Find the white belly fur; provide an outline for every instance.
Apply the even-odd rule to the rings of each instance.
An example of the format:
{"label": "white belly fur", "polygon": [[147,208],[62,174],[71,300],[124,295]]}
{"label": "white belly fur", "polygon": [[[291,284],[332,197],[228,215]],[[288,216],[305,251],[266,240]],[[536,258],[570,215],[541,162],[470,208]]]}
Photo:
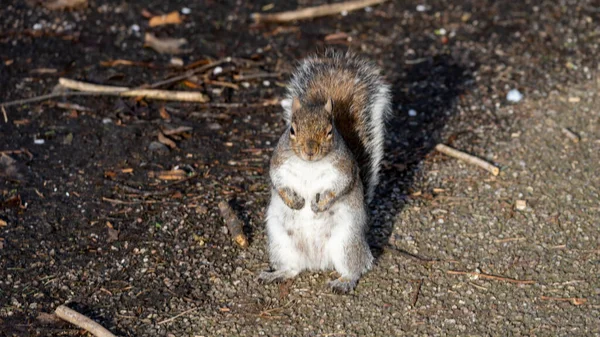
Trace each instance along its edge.
{"label": "white belly fur", "polygon": [[352,214],[345,203],[338,201],[327,211],[319,213],[314,213],[310,206],[316,195],[332,187],[335,183],[339,174],[334,166],[326,161],[312,162],[306,162],[294,157],[280,167],[282,180],[286,182],[285,187],[289,187],[305,199],[304,207],[299,210],[293,210],[286,205],[274,189],[267,213],[267,229],[269,236],[269,241],[271,260],[275,268],[282,268],[300,271],[307,269],[313,270],[332,269],[333,265],[332,253],[338,252],[348,231],[343,229],[344,223],[349,224],[348,214]]}

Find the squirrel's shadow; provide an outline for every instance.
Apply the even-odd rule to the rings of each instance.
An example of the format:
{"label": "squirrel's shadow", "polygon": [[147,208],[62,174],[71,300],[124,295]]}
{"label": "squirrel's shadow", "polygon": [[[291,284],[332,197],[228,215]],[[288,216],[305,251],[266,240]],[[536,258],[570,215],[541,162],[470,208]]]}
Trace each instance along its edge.
{"label": "squirrel's shadow", "polygon": [[387,126],[386,151],[376,195],[369,206],[371,213],[371,225],[368,237],[374,255],[377,259],[388,244],[397,217],[405,206],[409,192],[419,170],[420,163],[442,139],[444,128],[457,110],[456,103],[462,93],[473,83],[472,76],[473,69],[461,65],[449,55],[439,55],[428,58],[420,63],[411,65],[402,64],[391,77],[393,85],[393,116]]}

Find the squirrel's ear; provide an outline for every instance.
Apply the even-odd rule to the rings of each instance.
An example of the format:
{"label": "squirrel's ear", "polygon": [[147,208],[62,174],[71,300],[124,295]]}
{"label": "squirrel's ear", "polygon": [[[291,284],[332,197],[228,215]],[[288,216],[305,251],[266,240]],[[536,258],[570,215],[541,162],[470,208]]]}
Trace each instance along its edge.
{"label": "squirrel's ear", "polygon": [[300,109],[302,108],[301,103],[298,97],[294,97],[293,99],[292,106],[292,113],[294,113]]}
{"label": "squirrel's ear", "polygon": [[333,108],[333,104],[332,99],[333,98],[329,97],[324,107],[325,110],[329,113],[331,113]]}

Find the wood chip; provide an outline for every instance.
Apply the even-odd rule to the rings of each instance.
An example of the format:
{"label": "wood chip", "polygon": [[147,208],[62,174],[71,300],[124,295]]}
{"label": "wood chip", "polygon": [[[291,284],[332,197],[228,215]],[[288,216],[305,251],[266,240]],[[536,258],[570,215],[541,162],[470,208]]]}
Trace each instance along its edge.
{"label": "wood chip", "polygon": [[173,129],[167,130],[163,130],[163,134],[168,136],[173,135],[175,135],[193,130],[193,128],[188,126],[180,126],[178,127]]}
{"label": "wood chip", "polygon": [[154,172],[149,172],[148,174],[150,178],[157,178],[163,180],[181,180],[187,178],[187,173],[183,170],[179,169],[175,169],[175,170],[166,171]]}
{"label": "wood chip", "polygon": [[158,132],[158,141],[163,144],[167,146],[172,149],[178,148],[175,142],[164,135],[163,132]]}
{"label": "wood chip", "polygon": [[52,10],[60,10],[80,8],[87,7],[89,1],[85,0],[52,0],[50,1],[43,1],[42,4],[45,8]]}
{"label": "wood chip", "polygon": [[517,200],[515,204],[515,209],[521,211],[525,210],[527,206],[527,204],[525,200]]}
{"label": "wood chip", "polygon": [[0,220],[0,227],[5,227],[7,226],[7,222],[1,219]]}
{"label": "wood chip", "polygon": [[578,143],[580,140],[580,136],[574,132],[567,128],[562,128],[561,130],[564,135],[572,141],[576,143]]}
{"label": "wood chip", "polygon": [[219,210],[224,221],[233,239],[240,247],[245,248],[249,247],[248,240],[246,236],[243,231],[243,223],[239,219],[227,201],[221,201],[218,205]]}
{"label": "wood chip", "polygon": [[192,51],[188,49],[182,49],[183,45],[187,44],[188,41],[184,38],[158,38],[150,32],[145,34],[144,46],[149,47],[162,54],[180,54]]}
{"label": "wood chip", "polygon": [[182,23],[182,20],[180,15],[178,11],[173,11],[173,12],[163,15],[153,16],[155,17],[150,18],[149,22],[149,26],[151,27],[155,27],[163,25],[173,24],[177,25]]}

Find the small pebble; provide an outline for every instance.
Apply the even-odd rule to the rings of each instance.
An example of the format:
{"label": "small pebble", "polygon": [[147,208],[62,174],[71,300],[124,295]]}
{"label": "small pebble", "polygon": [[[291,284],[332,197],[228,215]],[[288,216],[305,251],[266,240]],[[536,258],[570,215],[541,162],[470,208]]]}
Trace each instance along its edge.
{"label": "small pebble", "polygon": [[416,9],[419,12],[423,12],[427,10],[427,7],[424,5],[418,5],[417,4]]}
{"label": "small pebble", "polygon": [[34,144],[39,145],[43,145],[45,142],[45,140],[43,139],[34,139]]}
{"label": "small pebble", "polygon": [[170,61],[171,65],[173,65],[179,67],[183,66],[184,65],[184,61],[181,58],[177,57],[172,57]]}
{"label": "small pebble", "polygon": [[214,68],[213,73],[215,75],[217,75],[223,72],[223,68],[219,66],[218,66]]}
{"label": "small pebble", "polygon": [[342,16],[347,16],[348,15],[348,11],[345,10],[340,13]]}
{"label": "small pebble", "polygon": [[41,30],[43,28],[42,24],[38,23],[37,23],[33,25],[33,29],[36,30]]}
{"label": "small pebble", "polygon": [[135,32],[139,32],[140,30],[140,26],[136,24],[134,24],[131,26],[131,30]]}
{"label": "small pebble", "polygon": [[417,116],[417,114],[416,110],[412,109],[411,108],[408,112],[409,116],[413,117]]}
{"label": "small pebble", "polygon": [[112,119],[110,118],[103,118],[102,121],[103,124],[108,124],[112,123]]}
{"label": "small pebble", "polygon": [[249,88],[250,87],[250,83],[248,82],[241,82],[241,86],[245,88]]}
{"label": "small pebble", "polygon": [[515,103],[520,101],[523,99],[523,95],[520,91],[516,89],[513,89],[508,92],[506,99],[511,102],[515,102]]}
{"label": "small pebble", "polygon": [[185,15],[189,15],[191,13],[191,9],[186,7],[184,7],[181,9],[181,13]]}
{"label": "small pebble", "polygon": [[366,7],[365,10],[364,8],[365,12],[369,13],[373,11],[373,8],[369,6],[370,7]]}
{"label": "small pebble", "polygon": [[263,82],[263,86],[268,87],[270,86],[270,81],[266,80],[264,81]]}
{"label": "small pebble", "polygon": [[526,201],[524,200],[517,200],[515,206],[516,209],[520,211],[522,211],[526,209],[527,205]]}

